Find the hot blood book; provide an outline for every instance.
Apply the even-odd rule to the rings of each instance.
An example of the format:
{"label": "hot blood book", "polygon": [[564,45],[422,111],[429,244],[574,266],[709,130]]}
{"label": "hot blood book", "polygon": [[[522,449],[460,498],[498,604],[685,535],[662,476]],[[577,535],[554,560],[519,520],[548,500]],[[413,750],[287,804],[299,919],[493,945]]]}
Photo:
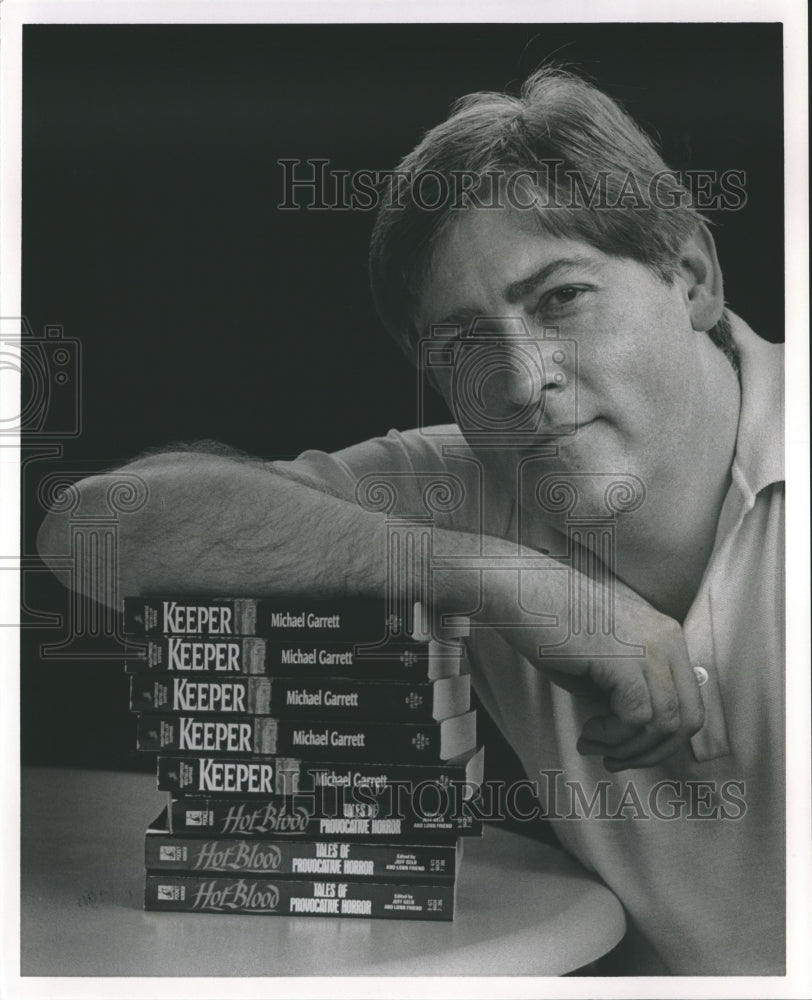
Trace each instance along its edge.
{"label": "hot blood book", "polygon": [[146,875],[145,909],[242,914],[396,918],[439,920],[452,920],[454,912],[455,882],[447,880],[429,883],[407,882],[379,882],[320,880],[302,880],[290,878],[179,875],[168,872]]}
{"label": "hot blood book", "polygon": [[470,709],[470,675],[461,675],[430,682],[361,681],[349,678],[273,678],[255,677],[214,679],[164,673],[130,676],[130,709],[141,712],[180,712],[293,716],[407,722],[441,720],[462,714]]}
{"label": "hot blood book", "polygon": [[171,799],[168,815],[169,828],[172,833],[192,836],[297,837],[345,837],[357,839],[414,837],[423,840],[429,837],[444,840],[461,836],[481,836],[482,824],[479,814],[466,795],[468,789],[425,782],[419,785],[406,784],[373,792],[370,788],[320,789],[316,792],[252,799],[185,797]]}
{"label": "hot blood book", "polygon": [[368,878],[438,880],[453,879],[457,873],[462,842],[437,844],[328,841],[296,838],[283,840],[231,837],[192,837],[167,833],[163,816],[145,834],[145,866],[150,872],[167,871],[221,875],[236,874],[341,878]]}
{"label": "hot blood book", "polygon": [[393,762],[423,762],[446,761],[474,748],[476,741],[476,712],[472,711],[439,722],[407,723],[382,723],[333,719],[303,720],[262,716],[209,717],[202,715],[143,714],[137,717],[137,746],[138,750],[248,755],[296,755],[306,759],[361,760],[385,760]]}

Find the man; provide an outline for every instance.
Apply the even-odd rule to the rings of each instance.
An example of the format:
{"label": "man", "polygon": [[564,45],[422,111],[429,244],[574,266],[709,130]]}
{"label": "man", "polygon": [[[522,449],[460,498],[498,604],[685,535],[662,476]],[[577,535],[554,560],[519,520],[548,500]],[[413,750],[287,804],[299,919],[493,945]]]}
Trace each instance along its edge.
{"label": "man", "polygon": [[[294,462],[263,463],[193,452],[170,452],[131,463],[149,487],[149,502],[121,528],[121,592],[205,590],[222,593],[379,594],[417,590],[439,610],[472,614],[471,661],[476,689],[534,781],[563,844],[616,891],[628,912],[632,939],[640,944],[638,970],[694,974],[779,973],[783,970],[782,437],[780,422],[781,356],[724,308],[722,280],[712,238],[686,191],[636,126],[612,101],[574,76],[546,69],[529,80],[520,98],[480,94],[466,100],[406,158],[383,192],[370,255],[373,291],[381,318],[452,407],[458,425],[396,433],[329,455],[309,451]],[[433,514],[432,544],[395,573],[387,572],[387,513],[407,519]],[[52,513],[40,533],[43,556],[64,550],[64,517]],[[101,501],[110,480],[103,476],[79,484],[86,510]],[[375,503],[380,483],[388,489],[386,509]],[[429,502],[436,486],[446,491],[442,502]]]}

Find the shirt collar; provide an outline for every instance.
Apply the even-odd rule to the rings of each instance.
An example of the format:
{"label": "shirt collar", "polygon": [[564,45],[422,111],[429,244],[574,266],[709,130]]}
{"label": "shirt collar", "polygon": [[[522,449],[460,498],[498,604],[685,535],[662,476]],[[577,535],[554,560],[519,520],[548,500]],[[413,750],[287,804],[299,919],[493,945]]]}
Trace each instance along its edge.
{"label": "shirt collar", "polygon": [[783,345],[770,343],[757,336],[743,320],[730,313],[733,338],[739,351],[741,368],[741,402],[736,449],[732,470],[733,478],[743,492],[745,499],[751,503],[762,489],[784,478]]}

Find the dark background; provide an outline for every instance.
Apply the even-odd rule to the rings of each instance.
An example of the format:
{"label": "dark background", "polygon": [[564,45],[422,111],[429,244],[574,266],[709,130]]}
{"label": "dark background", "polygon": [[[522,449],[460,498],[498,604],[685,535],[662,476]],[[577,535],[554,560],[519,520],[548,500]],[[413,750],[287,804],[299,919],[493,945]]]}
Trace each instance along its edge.
{"label": "dark background", "polygon": [[[36,334],[52,323],[80,342],[82,359],[82,433],[63,442],[62,457],[29,463],[24,480],[24,552],[31,553],[43,511],[35,487],[51,472],[94,472],[171,442],[209,438],[266,458],[290,458],[308,446],[331,450],[416,421],[414,374],[375,319],[366,278],[366,250],[373,217],[362,211],[283,212],[281,157],[330,158],[333,169],[390,169],[463,93],[512,88],[549,56],[584,71],[659,138],[667,163],[678,169],[745,170],[747,207],[714,216],[729,304],[766,338],[783,339],[782,69],[780,25],[627,25],[548,25],[25,26],[23,55],[23,310]],[[67,591],[30,559],[25,570],[22,684],[22,753],[24,762],[151,769],[153,761],[137,758],[121,663],[104,658],[111,641],[87,637],[78,656],[43,656],[42,645],[64,642],[72,615]]]}

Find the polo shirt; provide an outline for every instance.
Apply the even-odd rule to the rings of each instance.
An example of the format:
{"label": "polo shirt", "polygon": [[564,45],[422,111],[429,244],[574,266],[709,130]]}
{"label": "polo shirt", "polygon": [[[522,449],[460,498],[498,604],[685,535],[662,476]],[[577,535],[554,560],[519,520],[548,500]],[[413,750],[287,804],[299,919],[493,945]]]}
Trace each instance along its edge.
{"label": "polo shirt", "polygon": [[[473,628],[469,644],[472,676],[478,695],[517,754],[563,846],[611,888],[625,906],[632,937],[642,944],[639,971],[694,975],[783,974],[785,969],[784,526],[783,348],[764,341],[734,315],[732,325],[741,360],[741,408],[730,486],[720,514],[715,543],[702,581],[682,628],[705,708],[705,723],[684,749],[655,767],[609,774],[596,757],[582,757],[575,749],[581,727],[595,709],[550,682],[491,628]],[[273,463],[355,502],[375,480],[388,482],[395,498],[389,513],[425,517],[427,484],[442,479],[452,499],[431,509],[435,525],[464,533],[454,551],[487,556],[488,535],[516,540],[520,533],[516,484],[488,482],[455,427],[451,425],[386,435],[330,455],[310,450],[293,462]]]}

